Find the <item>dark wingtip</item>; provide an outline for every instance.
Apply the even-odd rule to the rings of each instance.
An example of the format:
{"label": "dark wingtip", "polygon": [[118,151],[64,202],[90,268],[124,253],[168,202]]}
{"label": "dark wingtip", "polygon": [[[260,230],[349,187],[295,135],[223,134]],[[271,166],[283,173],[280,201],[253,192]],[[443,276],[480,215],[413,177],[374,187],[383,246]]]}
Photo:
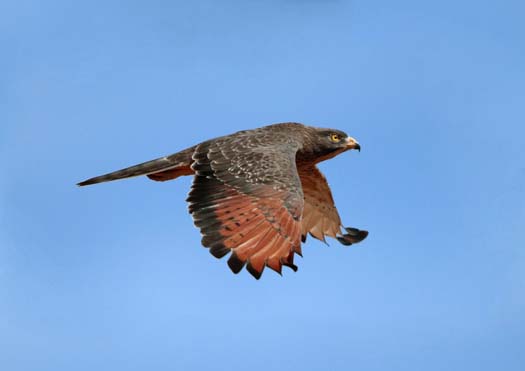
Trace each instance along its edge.
{"label": "dark wingtip", "polygon": [[292,254],[290,259],[290,257],[285,259],[283,258],[280,259],[282,265],[290,268],[295,272],[297,272],[298,268],[294,263],[293,265],[293,256]]}
{"label": "dark wingtip", "polygon": [[279,268],[277,269],[273,267],[270,265],[266,264],[266,266],[273,270],[273,271],[277,273],[281,276],[282,276],[282,265],[279,265]]}
{"label": "dark wingtip", "polygon": [[264,271],[264,265],[263,268],[262,267],[261,271],[257,271],[251,264],[252,263],[248,263],[246,267],[246,268],[251,275],[258,280],[259,280],[262,275],[263,269]]}
{"label": "dark wingtip", "polygon": [[215,243],[210,246],[210,253],[215,257],[219,259],[226,255],[230,250],[230,249],[226,247],[221,243]]}
{"label": "dark wingtip", "polygon": [[297,272],[298,268],[295,264],[291,263],[283,263],[283,266],[286,266],[290,268],[295,272]]}
{"label": "dark wingtip", "polygon": [[232,271],[233,273],[238,274],[243,268],[245,264],[245,262],[239,259],[235,253],[234,251],[229,258],[227,262],[229,267]]}

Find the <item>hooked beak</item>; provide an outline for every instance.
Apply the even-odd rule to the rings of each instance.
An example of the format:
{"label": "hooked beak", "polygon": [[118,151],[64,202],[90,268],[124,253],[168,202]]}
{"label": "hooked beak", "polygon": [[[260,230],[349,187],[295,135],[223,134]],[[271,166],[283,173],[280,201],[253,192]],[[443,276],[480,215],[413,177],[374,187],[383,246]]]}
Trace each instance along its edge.
{"label": "hooked beak", "polygon": [[351,137],[347,137],[346,142],[346,148],[349,149],[354,149],[359,151],[360,153],[361,148],[360,144],[353,138]]}

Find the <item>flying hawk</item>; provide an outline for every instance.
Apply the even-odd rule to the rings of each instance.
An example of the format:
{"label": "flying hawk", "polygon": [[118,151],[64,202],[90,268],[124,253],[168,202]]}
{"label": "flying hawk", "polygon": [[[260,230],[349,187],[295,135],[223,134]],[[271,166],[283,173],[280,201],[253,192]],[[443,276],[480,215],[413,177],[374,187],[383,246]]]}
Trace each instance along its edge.
{"label": "flying hawk", "polygon": [[86,180],[77,184],[81,186],[144,175],[155,181],[166,181],[185,175],[195,175],[187,201],[194,223],[201,230],[203,246],[208,247],[213,256],[221,258],[229,253],[228,265],[234,273],[240,272],[244,266],[257,280],[267,266],[280,274],[283,265],[298,270],[293,262],[295,253],[301,255],[301,242],[305,242],[308,234],[324,242],[326,236],[335,238],[345,246],[362,241],[369,232],[355,228],[347,228],[341,233],[342,224],[326,179],[315,165],[350,149],[360,150],[360,145],[355,139],[338,130],[312,127],[297,123],[281,123],[236,133],[209,140],[174,154]]}

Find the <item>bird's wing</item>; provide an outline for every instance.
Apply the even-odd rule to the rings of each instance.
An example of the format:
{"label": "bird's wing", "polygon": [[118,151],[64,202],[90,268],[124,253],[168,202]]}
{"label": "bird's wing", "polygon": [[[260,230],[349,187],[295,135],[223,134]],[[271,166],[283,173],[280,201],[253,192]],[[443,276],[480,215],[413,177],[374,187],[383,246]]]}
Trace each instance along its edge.
{"label": "bird's wing", "polygon": [[320,240],[324,241],[326,236],[335,237],[340,233],[341,221],[330,189],[325,177],[314,164],[309,166],[303,166],[299,167],[298,171],[302,184],[304,195],[304,207],[301,231],[303,243],[308,233]]}
{"label": "bird's wing", "polygon": [[293,263],[294,253],[300,253],[301,219],[303,207],[303,195],[295,161],[298,145],[291,143],[272,146],[268,138],[244,137],[240,139],[235,137],[227,137],[206,142],[198,146],[193,157],[194,161],[192,168],[196,174],[188,199],[190,212],[196,225],[203,235],[202,242],[216,258],[220,258],[232,251],[227,264],[235,274],[246,265],[248,271],[258,280],[266,265],[280,274],[282,265],[297,269]]}

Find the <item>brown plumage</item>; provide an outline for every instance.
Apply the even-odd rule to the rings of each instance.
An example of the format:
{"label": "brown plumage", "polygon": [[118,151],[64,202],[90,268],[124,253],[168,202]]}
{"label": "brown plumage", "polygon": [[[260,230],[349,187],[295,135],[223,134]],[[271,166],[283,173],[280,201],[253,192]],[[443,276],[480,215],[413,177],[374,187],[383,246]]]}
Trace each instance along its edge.
{"label": "brown plumage", "polygon": [[188,197],[189,211],[203,236],[202,243],[218,259],[230,253],[227,264],[235,274],[245,267],[258,280],[266,266],[281,274],[282,265],[298,270],[293,261],[295,252],[301,256],[301,242],[305,242],[308,234],[324,242],[326,236],[335,238],[345,246],[362,241],[368,235],[367,231],[345,227],[345,233],[341,233],[342,224],[326,179],[315,165],[319,162],[331,158],[349,149],[361,150],[357,141],[339,130],[316,128],[296,123],[283,123],[240,132],[207,141],[177,153],[87,180],[77,185],[82,186],[131,177],[145,175],[156,181],[165,181],[185,175],[194,175],[194,180]]}

